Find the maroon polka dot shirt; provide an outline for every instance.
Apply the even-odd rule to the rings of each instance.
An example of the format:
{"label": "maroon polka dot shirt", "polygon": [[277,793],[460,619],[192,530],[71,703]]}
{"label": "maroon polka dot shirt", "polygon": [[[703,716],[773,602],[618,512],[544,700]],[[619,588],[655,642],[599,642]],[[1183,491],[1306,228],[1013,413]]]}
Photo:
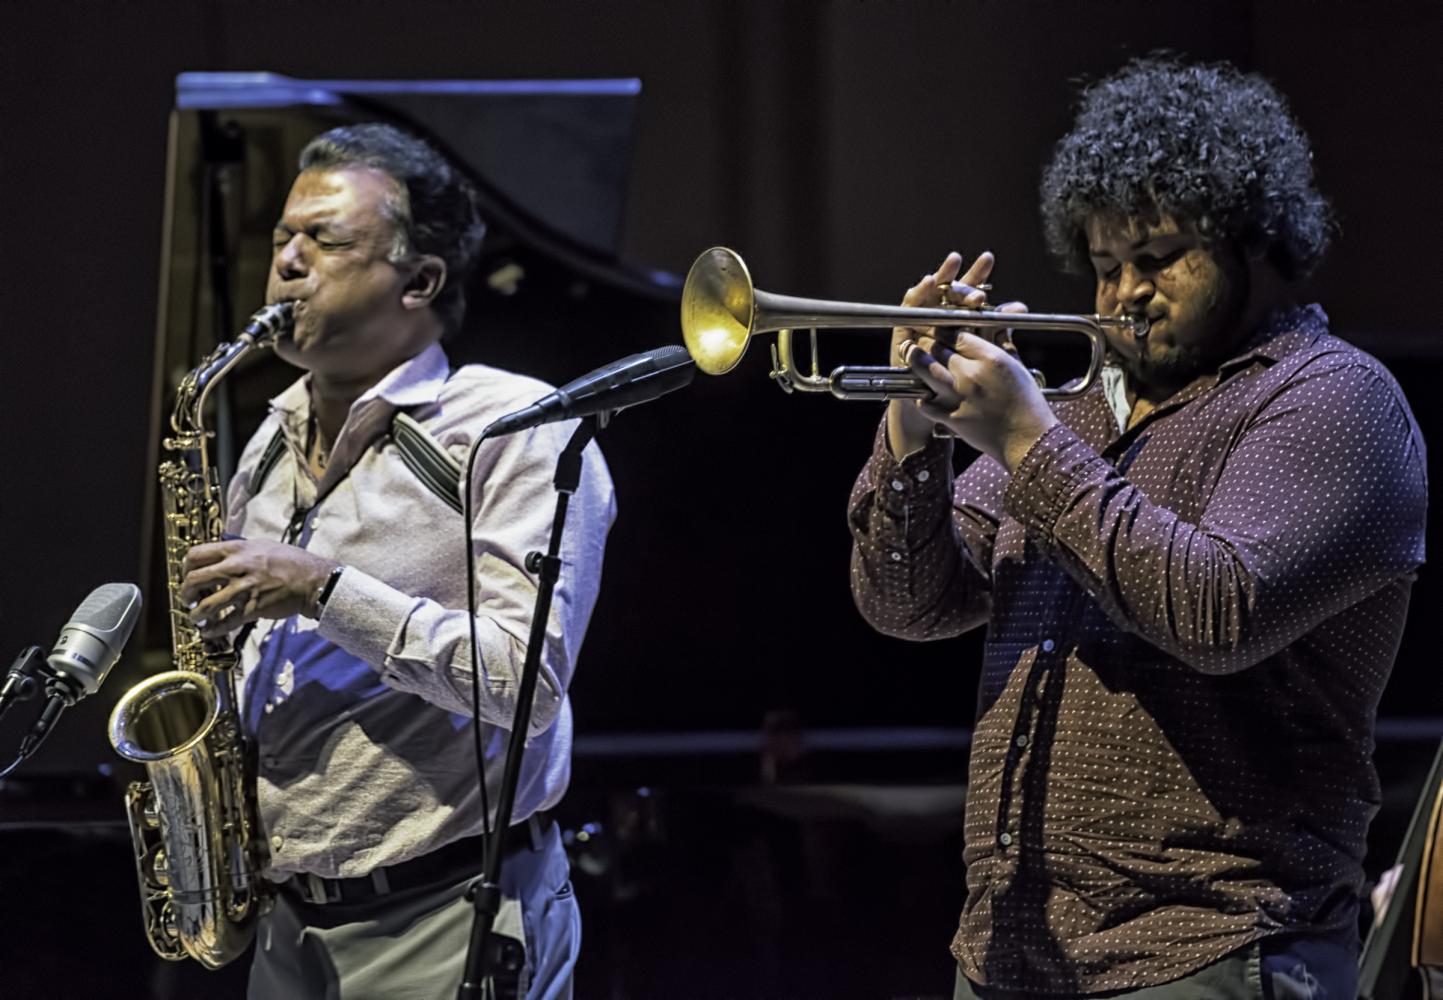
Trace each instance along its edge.
{"label": "maroon polka dot shirt", "polygon": [[1366,832],[1380,797],[1371,757],[1376,706],[1397,652],[1414,572],[1422,562],[1426,492],[1424,443],[1400,388],[1379,362],[1329,334],[1320,308],[1277,313],[1238,356],[1169,400],[1123,433],[1101,389],[1055,408],[1060,421],[1035,444],[1012,476],[984,457],[953,479],[950,443],[936,442],[899,463],[889,455],[884,428],[850,498],[854,597],[866,620],[885,633],[913,640],[937,639],[987,624],[965,823],[966,898],[952,950],[970,980],[1014,990],[1061,994],[1135,988],[1176,979],[1264,935],[1294,931],[1349,939],[1356,924]]}

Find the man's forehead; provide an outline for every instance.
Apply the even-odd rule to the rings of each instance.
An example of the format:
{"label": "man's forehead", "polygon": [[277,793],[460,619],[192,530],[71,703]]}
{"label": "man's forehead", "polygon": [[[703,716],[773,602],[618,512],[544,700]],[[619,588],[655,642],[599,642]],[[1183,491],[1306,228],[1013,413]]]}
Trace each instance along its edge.
{"label": "man's forehead", "polygon": [[1106,214],[1094,215],[1088,219],[1085,229],[1090,250],[1096,252],[1101,250],[1132,249],[1156,239],[1188,231],[1189,227],[1168,213],[1155,212],[1141,215]]}
{"label": "man's forehead", "polygon": [[335,216],[383,208],[388,198],[395,192],[397,185],[393,178],[381,171],[362,166],[304,170],[296,177],[286,202],[285,214],[301,213],[307,216],[318,215]]}

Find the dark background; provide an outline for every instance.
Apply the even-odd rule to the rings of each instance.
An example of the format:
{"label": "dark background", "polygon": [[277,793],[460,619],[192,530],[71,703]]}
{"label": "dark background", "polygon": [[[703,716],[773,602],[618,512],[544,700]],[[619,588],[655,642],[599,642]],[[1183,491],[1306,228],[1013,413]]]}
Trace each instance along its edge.
{"label": "dark background", "polygon": [[[998,253],[997,297],[1026,299],[1036,310],[1088,311],[1090,290],[1054,272],[1043,251],[1034,198],[1039,165],[1067,125],[1078,80],[1107,73],[1130,55],[1171,48],[1261,71],[1279,84],[1313,138],[1321,187],[1333,198],[1343,229],[1332,256],[1309,285],[1339,332],[1384,358],[1407,390],[1426,436],[1439,428],[1443,14],[1436,2],[11,3],[0,6],[0,655],[50,641],[75,605],[100,581],[140,578],[147,488],[167,117],[181,70],[269,70],[303,78],[640,78],[643,87],[620,258],[680,275],[703,247],[736,247],[763,289],[833,298],[889,302],[949,249]],[[845,583],[848,540],[843,516],[849,484],[865,457],[878,410],[871,406],[783,396],[766,379],[760,346],[736,373],[622,417],[602,441],[617,482],[620,515],[606,560],[605,584],[573,690],[582,753],[564,821],[600,825],[580,894],[589,903],[583,996],[941,995],[951,979],[944,947],[960,897],[954,802],[939,791],[962,782],[978,638],[912,647],[875,635],[855,615]],[[0,819],[11,831],[0,885],[0,996],[40,995],[55,943],[99,940],[53,975],[96,996],[111,976],[115,996],[233,989],[234,972],[204,979],[158,980],[136,927],[133,881],[113,813],[74,805],[77,821],[62,828],[29,819],[70,810],[72,803],[89,803],[111,758],[101,727],[113,700],[143,671],[133,651],[109,682],[3,790]],[[1387,806],[1374,828],[1374,875],[1391,858],[1440,730],[1443,712],[1432,656],[1440,588],[1424,568],[1395,674],[1381,710]],[[680,339],[666,300],[621,305],[605,288],[590,297],[596,308],[539,317],[530,336],[466,350],[557,382],[610,357]],[[855,350],[834,362],[879,360],[880,338],[842,337]],[[646,755],[626,734],[693,734]],[[833,790],[821,798],[783,795],[761,777]],[[893,750],[817,751],[855,737]],[[795,760],[784,737],[757,741],[762,726],[814,749]]]}

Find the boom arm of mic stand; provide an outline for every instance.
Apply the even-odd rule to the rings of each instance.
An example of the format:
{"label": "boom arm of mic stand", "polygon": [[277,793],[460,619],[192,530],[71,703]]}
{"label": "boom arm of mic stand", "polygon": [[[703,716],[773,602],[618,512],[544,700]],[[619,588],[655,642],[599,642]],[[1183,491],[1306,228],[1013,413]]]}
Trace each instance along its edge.
{"label": "boom arm of mic stand", "polygon": [[475,912],[462,983],[458,992],[458,1000],[483,1000],[488,994],[485,986],[495,971],[487,967],[492,958],[488,943],[501,900],[500,876],[504,836],[510,825],[522,757],[528,734],[551,601],[561,568],[560,547],[570,498],[579,487],[582,468],[582,452],[597,434],[600,414],[583,418],[559,458],[554,480],[557,502],[547,554],[533,552],[527,556],[527,569],[538,573],[537,597],[508,745],[492,836],[488,838],[482,877],[468,890]]}

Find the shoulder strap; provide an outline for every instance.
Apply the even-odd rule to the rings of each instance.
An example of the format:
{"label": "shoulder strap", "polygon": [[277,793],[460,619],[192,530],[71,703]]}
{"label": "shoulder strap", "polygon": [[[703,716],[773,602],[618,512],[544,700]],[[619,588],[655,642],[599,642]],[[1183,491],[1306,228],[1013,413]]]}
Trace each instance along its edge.
{"label": "shoulder strap", "polygon": [[252,496],[259,494],[265,480],[287,451],[286,441],[282,430],[278,427],[266,447],[256,466],[248,487]]}
{"label": "shoulder strap", "polygon": [[398,410],[392,420],[391,433],[403,460],[408,467],[427,488],[450,506],[459,514],[463,512],[461,485],[463,470],[460,462],[446,451],[417,421],[404,411]]}

